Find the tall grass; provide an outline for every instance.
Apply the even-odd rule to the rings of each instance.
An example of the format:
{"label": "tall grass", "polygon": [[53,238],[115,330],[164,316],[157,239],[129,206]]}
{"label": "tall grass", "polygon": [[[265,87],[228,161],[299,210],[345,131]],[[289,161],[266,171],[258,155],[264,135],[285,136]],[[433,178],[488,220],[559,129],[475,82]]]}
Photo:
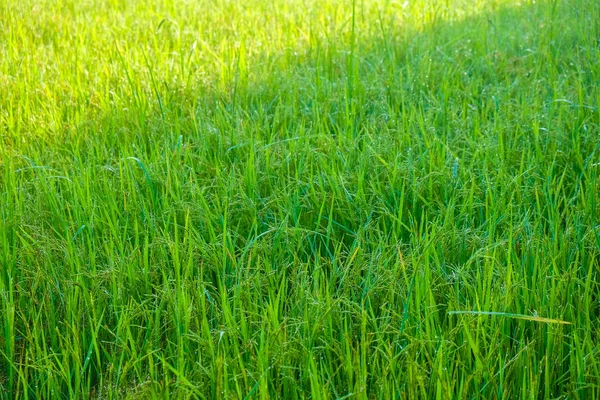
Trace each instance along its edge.
{"label": "tall grass", "polygon": [[235,1],[8,0],[0,5],[0,397],[8,399],[69,398],[357,398],[564,398],[587,399],[600,397],[599,299],[600,205],[600,3],[590,0],[520,1],[379,1],[375,0]]}

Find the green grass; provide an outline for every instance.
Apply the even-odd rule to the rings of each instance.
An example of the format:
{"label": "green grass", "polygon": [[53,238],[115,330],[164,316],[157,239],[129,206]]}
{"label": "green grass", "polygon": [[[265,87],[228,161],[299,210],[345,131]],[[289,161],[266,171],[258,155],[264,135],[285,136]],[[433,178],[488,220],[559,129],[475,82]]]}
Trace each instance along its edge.
{"label": "green grass", "polygon": [[600,2],[595,0],[515,1],[276,0],[129,1],[121,0],[7,0],[0,4],[0,399],[82,398],[491,399],[600,398],[600,177]]}

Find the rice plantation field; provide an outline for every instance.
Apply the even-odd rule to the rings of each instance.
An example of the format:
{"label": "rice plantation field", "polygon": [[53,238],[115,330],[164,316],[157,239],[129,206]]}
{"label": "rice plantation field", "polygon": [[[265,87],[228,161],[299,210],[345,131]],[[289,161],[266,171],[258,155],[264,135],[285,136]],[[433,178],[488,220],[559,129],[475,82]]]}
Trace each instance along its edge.
{"label": "rice plantation field", "polygon": [[0,399],[589,399],[600,398],[600,2],[593,0],[246,0],[4,0],[0,2]]}

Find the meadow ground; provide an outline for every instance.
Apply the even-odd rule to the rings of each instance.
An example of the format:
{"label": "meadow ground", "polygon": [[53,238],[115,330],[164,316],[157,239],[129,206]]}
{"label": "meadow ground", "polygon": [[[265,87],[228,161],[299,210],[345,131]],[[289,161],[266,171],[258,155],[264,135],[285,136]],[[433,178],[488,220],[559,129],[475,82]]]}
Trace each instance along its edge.
{"label": "meadow ground", "polygon": [[180,0],[4,0],[0,10],[0,399],[125,398],[499,399],[600,398],[599,254],[600,250],[600,2],[593,0],[517,1],[347,0]]}

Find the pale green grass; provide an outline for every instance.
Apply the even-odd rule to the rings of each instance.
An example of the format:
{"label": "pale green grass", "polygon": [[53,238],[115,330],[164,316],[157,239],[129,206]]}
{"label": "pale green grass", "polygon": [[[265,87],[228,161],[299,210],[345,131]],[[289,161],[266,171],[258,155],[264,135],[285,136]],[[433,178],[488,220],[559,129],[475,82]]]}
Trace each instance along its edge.
{"label": "pale green grass", "polygon": [[599,285],[600,215],[600,3],[593,0],[537,1],[399,1],[353,0],[52,1],[0,1],[0,397],[8,399],[105,398],[467,399],[600,398]]}

